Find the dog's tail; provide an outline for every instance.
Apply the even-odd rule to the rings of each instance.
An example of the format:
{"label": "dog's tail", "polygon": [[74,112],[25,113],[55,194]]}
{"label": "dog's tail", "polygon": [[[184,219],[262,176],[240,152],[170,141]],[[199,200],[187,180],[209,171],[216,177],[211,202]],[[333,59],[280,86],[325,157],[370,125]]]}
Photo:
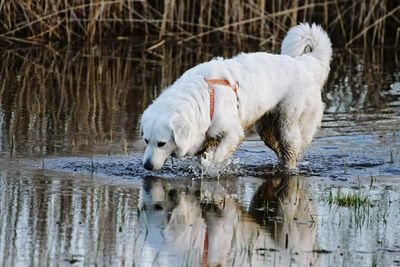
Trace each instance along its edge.
{"label": "dog's tail", "polygon": [[292,57],[298,57],[310,53],[319,60],[323,65],[328,67],[331,59],[332,53],[331,42],[326,32],[319,26],[314,23],[310,26],[308,23],[300,24],[290,29],[283,41],[281,48],[281,54],[288,55]]}

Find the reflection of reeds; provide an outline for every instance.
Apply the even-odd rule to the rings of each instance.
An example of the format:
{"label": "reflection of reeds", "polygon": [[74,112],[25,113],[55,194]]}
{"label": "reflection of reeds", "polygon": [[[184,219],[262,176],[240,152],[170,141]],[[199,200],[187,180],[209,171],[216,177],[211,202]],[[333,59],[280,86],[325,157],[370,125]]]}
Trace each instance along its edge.
{"label": "reflection of reeds", "polygon": [[393,83],[393,79],[390,75],[396,67],[395,59],[398,55],[398,50],[387,50],[380,48],[368,49],[335,51],[333,59],[332,68],[323,97],[326,104],[326,111],[329,113],[338,113],[356,111],[363,111],[367,113],[375,113],[377,108],[384,113],[390,113],[390,109],[383,93]]}
{"label": "reflection of reeds", "polygon": [[[46,265],[50,262],[84,263],[90,265],[101,265],[107,262],[122,262],[131,266],[136,266],[135,262],[139,258],[141,246],[136,242],[141,230],[138,224],[137,211],[139,189],[126,187],[122,188],[102,184],[98,186],[92,186],[92,181],[88,178],[64,176],[50,177],[38,174],[33,177],[25,176],[20,173],[7,176],[1,173],[1,179],[5,186],[0,187],[0,203],[3,207],[0,221],[2,237],[0,241],[0,255],[13,255],[11,256],[0,257],[0,266],[15,266],[18,255],[24,255],[20,259],[24,258],[22,265]],[[20,228],[24,228],[24,233],[19,232]],[[123,225],[123,230],[118,226]],[[12,243],[6,240],[14,240]]]}
{"label": "reflection of reeds", "polygon": [[82,152],[121,153],[125,152],[130,141],[136,140],[138,119],[142,112],[160,92],[165,87],[172,83],[188,66],[210,58],[210,54],[201,49],[194,51],[186,49],[175,50],[173,46],[165,46],[157,57],[143,52],[143,45],[136,47],[88,47],[77,50],[71,47],[57,51],[50,49],[18,49],[2,52],[2,63],[0,67],[0,125],[2,133],[1,150],[11,155],[23,153],[47,154],[78,151]]}
{"label": "reflection of reeds", "polygon": [[360,41],[366,46],[370,44],[382,44],[395,40],[400,26],[400,5],[395,1],[368,0],[346,1],[329,0],[287,1],[278,0],[268,1],[263,0],[253,1],[236,0],[232,1],[190,0],[177,1],[173,0],[158,1],[146,0],[92,0],[88,1],[80,0],[75,1],[47,0],[37,3],[33,1],[4,0],[0,2],[0,36],[3,40],[39,43],[48,40],[74,40],[83,38],[92,42],[108,38],[123,39],[136,35],[146,36],[153,34],[162,37],[174,35],[182,41],[205,39],[209,41],[210,33],[222,33],[221,38],[232,41],[239,45],[247,40],[255,40],[276,47],[289,27],[300,21],[315,21],[324,25],[337,42],[349,45]]}
{"label": "reflection of reeds", "polygon": [[[148,77],[134,76],[138,73],[148,73],[137,68],[137,58],[110,55],[102,56],[105,52],[97,48],[82,50],[77,55],[71,50],[66,50],[61,53],[48,50],[15,50],[7,52],[3,55],[3,63],[1,67],[1,87],[7,89],[2,91],[0,98],[3,112],[2,125],[5,139],[4,144],[12,144],[15,152],[39,152],[47,153],[97,145],[112,146],[115,140],[120,141],[117,146],[122,146],[123,141],[134,137],[138,115],[153,97],[143,90],[133,90],[132,84],[144,85],[142,78],[149,80]],[[132,51],[119,51],[120,55],[133,55]],[[119,147],[120,152],[124,149]],[[3,150],[9,147],[5,146]]]}
{"label": "reflection of reeds", "polygon": [[[160,92],[164,88],[169,85],[187,69],[216,55],[231,56],[239,51],[230,49],[219,51],[214,47],[203,46],[194,48],[173,45],[167,42],[155,55],[146,53],[142,46],[125,48],[121,46],[83,48],[77,52],[72,47],[57,51],[49,49],[17,49],[3,52],[0,70],[0,122],[2,134],[1,150],[13,155],[23,152],[49,154],[75,151],[79,152],[124,153],[130,144],[137,139],[137,125],[140,114]],[[363,110],[378,108],[382,111],[386,104],[381,93],[391,81],[385,75],[386,71],[382,66],[390,68],[393,61],[393,54],[379,50],[336,52],[332,71],[324,95],[328,112]]]}

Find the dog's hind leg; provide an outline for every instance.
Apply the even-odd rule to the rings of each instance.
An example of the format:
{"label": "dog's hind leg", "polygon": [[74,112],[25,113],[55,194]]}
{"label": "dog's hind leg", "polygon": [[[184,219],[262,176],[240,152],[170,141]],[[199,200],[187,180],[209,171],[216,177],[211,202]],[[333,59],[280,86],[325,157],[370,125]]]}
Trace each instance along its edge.
{"label": "dog's hind leg", "polygon": [[301,131],[297,123],[290,125],[284,125],[281,131],[281,142],[279,143],[280,157],[281,161],[286,169],[295,169],[298,160],[301,153],[302,147],[302,142]]}
{"label": "dog's hind leg", "polygon": [[278,107],[264,115],[256,124],[256,129],[264,143],[275,152],[278,158],[286,169],[294,169],[298,159],[302,150],[302,139],[301,130],[295,116],[292,117],[293,113],[288,114],[278,106]]}
{"label": "dog's hind leg", "polygon": [[312,141],[319,127],[320,127],[323,115],[323,106],[322,102],[319,97],[315,99],[314,98],[314,102],[308,102],[307,107],[302,114],[299,124],[301,128],[302,136],[302,150],[304,150]]}
{"label": "dog's hind leg", "polygon": [[255,127],[260,137],[264,141],[265,145],[274,151],[279,159],[281,158],[280,147],[279,148],[280,137],[280,133],[279,118],[279,114],[278,110],[274,110],[267,113],[256,123]]}

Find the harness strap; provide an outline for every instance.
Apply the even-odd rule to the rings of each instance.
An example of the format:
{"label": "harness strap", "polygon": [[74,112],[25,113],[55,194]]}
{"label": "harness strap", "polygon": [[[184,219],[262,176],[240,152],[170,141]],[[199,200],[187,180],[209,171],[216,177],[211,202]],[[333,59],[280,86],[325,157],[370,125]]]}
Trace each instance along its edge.
{"label": "harness strap", "polygon": [[203,267],[207,267],[208,255],[209,241],[208,232],[208,228],[206,227],[204,239],[203,244],[203,249],[202,262],[201,266]]}
{"label": "harness strap", "polygon": [[231,85],[228,80],[222,79],[210,79],[204,78],[208,85],[210,89],[210,120],[214,119],[213,118],[214,112],[214,105],[215,99],[214,94],[214,85],[220,85],[224,86],[229,87],[233,90],[237,97],[238,97],[238,83],[236,83],[234,87],[232,86]]}

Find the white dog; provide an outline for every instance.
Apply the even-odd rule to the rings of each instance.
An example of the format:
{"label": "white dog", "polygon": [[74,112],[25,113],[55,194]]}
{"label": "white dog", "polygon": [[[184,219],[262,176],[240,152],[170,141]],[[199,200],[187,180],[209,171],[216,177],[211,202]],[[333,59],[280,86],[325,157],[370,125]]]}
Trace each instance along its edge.
{"label": "white dog", "polygon": [[244,137],[245,130],[254,125],[266,145],[273,149],[285,167],[291,169],[296,167],[296,163],[301,153],[311,141],[322,119],[323,109],[321,98],[321,91],[329,73],[332,50],[329,38],[319,25],[301,24],[290,29],[282,44],[280,56],[261,52],[240,54],[231,59],[218,58],[196,66],[186,72],[171,86],[164,91],[145,111],[141,119],[141,132],[147,145],[143,160],[144,167],[149,170],[159,170],[169,156],[181,157],[202,152],[208,140],[218,140],[213,154],[213,162],[220,163],[227,159],[238,146]]}

